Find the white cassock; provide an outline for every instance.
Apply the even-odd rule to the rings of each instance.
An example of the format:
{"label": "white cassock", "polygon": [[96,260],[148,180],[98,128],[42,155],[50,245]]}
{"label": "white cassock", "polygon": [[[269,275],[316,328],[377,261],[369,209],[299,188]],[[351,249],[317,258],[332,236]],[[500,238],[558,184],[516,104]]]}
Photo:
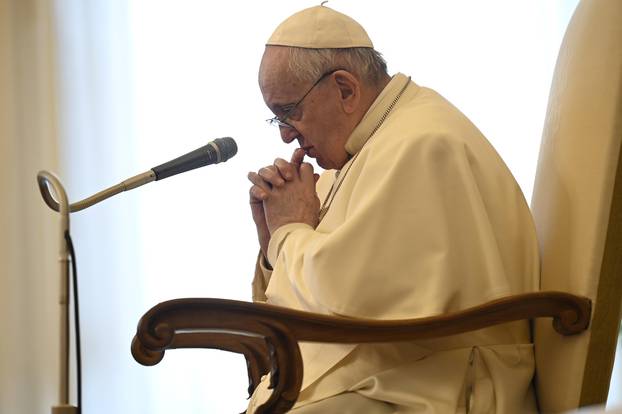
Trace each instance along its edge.
{"label": "white cassock", "polygon": [[[402,74],[396,74],[382,92],[347,141],[346,150],[353,156],[340,172],[325,171],[317,185],[320,201],[328,195],[328,211],[316,229],[298,222],[277,228],[270,241],[267,257],[274,269],[271,273],[259,264],[253,285],[254,300],[291,308],[325,314],[380,319],[399,319],[425,317],[461,310],[499,297],[537,290],[540,265],[535,230],[528,206],[510,171],[478,129],[459,111],[433,90],[420,87]],[[386,344],[341,344],[301,343],[304,371],[302,390],[295,409],[324,404],[317,412],[348,413],[341,403],[353,395],[371,403],[368,412],[433,413],[522,413],[536,411],[531,383],[535,365],[528,321],[521,321],[445,338]],[[249,412],[268,396],[264,381],[251,399]]]}

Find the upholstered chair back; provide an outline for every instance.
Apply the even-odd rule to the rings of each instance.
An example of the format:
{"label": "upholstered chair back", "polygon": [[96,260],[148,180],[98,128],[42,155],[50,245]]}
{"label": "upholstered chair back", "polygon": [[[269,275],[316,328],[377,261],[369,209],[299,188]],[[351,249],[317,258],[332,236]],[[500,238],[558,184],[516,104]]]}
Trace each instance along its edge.
{"label": "upholstered chair back", "polygon": [[546,319],[536,321],[534,325],[537,394],[542,412],[556,412],[606,401],[620,319],[620,299],[622,295],[622,165],[621,161],[622,121],[622,0],[581,0],[568,27],[560,50],[552,84],[543,135],[532,202],[532,209],[539,239],[541,255],[541,290],[559,290],[589,297],[593,302],[591,328],[580,335],[567,337],[557,334]]}

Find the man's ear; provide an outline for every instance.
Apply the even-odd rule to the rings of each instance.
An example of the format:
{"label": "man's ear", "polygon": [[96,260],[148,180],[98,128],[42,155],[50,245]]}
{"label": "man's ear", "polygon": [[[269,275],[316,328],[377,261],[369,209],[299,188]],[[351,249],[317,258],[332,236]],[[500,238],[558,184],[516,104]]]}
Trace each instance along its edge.
{"label": "man's ear", "polygon": [[354,75],[344,70],[335,72],[334,78],[338,88],[342,107],[345,113],[351,114],[357,109],[361,99],[361,83]]}

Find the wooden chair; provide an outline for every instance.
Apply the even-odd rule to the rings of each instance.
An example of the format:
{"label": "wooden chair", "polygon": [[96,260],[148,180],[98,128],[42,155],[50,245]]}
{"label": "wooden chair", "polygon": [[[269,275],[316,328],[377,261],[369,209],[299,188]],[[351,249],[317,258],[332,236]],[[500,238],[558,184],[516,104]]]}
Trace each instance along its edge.
{"label": "wooden chair", "polygon": [[[282,413],[290,409],[296,401],[302,383],[302,363],[297,341],[353,343],[414,340],[455,334],[520,319],[533,319],[536,360],[536,390],[541,412],[555,412],[606,402],[620,317],[622,290],[622,167],[621,158],[622,124],[622,2],[618,0],[583,0],[579,5],[567,30],[557,62],[544,132],[532,204],[540,245],[542,261],[541,292],[507,297],[455,313],[434,317],[397,321],[356,320],[308,313],[267,305],[219,299],[179,299],[157,304],[141,318],[132,346],[133,358],[145,365],[158,364],[168,348],[216,348],[243,354],[247,360],[251,393],[264,373],[272,373],[273,394],[257,412]],[[553,323],[547,322],[546,317],[553,317]]]}

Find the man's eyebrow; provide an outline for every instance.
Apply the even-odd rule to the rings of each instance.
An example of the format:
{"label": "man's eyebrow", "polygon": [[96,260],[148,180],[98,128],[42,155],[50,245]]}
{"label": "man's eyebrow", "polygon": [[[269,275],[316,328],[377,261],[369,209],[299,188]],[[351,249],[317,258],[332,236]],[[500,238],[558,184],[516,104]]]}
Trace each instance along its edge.
{"label": "man's eyebrow", "polygon": [[278,104],[274,104],[273,107],[273,112],[277,113],[278,112],[282,113],[282,114],[286,113],[290,110],[295,106],[295,103],[291,102],[292,103]]}

